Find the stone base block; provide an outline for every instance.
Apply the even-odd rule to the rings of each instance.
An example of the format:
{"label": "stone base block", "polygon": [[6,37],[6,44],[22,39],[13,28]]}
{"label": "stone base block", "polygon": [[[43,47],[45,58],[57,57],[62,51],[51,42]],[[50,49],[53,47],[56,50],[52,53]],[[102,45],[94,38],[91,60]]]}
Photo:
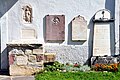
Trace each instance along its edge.
{"label": "stone base block", "polygon": [[117,63],[117,57],[111,57],[113,56],[105,57],[100,57],[96,56],[98,57],[92,57],[91,60],[91,66],[95,64],[110,64]]}
{"label": "stone base block", "polygon": [[16,76],[20,76],[31,75],[40,71],[43,70],[43,67],[39,67],[35,66],[37,67],[26,66],[22,66],[14,65],[10,65],[9,69],[10,73],[10,75]]}

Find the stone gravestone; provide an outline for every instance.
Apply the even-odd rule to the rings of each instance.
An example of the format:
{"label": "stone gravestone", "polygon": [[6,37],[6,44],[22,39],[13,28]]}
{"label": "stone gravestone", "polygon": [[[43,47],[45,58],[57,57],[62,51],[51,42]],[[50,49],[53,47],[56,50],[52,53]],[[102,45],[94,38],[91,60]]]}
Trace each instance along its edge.
{"label": "stone gravestone", "polygon": [[94,32],[93,47],[93,56],[110,56],[111,55],[110,44],[110,20],[111,22],[110,18],[111,20],[110,12],[107,10],[102,10],[98,11],[95,15],[94,26]]}
{"label": "stone gravestone", "polygon": [[63,15],[47,15],[46,18],[46,33],[45,38],[46,36],[46,41],[64,41],[65,37],[65,16]]}
{"label": "stone gravestone", "polygon": [[84,19],[85,18],[79,15],[80,16],[76,17],[72,20],[72,40],[75,41],[81,40],[82,41],[87,40],[87,21]]}

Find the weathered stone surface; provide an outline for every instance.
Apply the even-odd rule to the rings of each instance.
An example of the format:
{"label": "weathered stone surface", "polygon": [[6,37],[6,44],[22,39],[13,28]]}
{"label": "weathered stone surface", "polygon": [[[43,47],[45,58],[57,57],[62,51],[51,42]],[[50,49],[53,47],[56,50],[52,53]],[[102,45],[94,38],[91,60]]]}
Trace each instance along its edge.
{"label": "weathered stone surface", "polygon": [[98,64],[110,64],[117,63],[117,57],[113,57],[109,56],[111,57],[92,57],[91,60],[91,65]]}
{"label": "weathered stone surface", "polygon": [[24,52],[21,50],[16,49],[12,49],[9,53],[10,54],[22,55],[24,55]]}
{"label": "weathered stone surface", "polygon": [[36,62],[36,60],[37,62],[36,55],[29,55],[29,59],[27,59],[31,62]]}
{"label": "weathered stone surface", "polygon": [[44,54],[38,54],[36,55],[37,61],[38,62],[40,62],[44,60]]}
{"label": "weathered stone surface", "polygon": [[33,49],[33,54],[43,54],[43,49]]}
{"label": "weathered stone surface", "polygon": [[11,78],[3,78],[1,79],[0,80],[11,80]]}
{"label": "weathered stone surface", "polygon": [[35,63],[31,62],[28,62],[28,66],[35,67],[39,67],[43,68],[44,67],[43,63],[45,62],[42,61],[40,62],[33,62]]}
{"label": "weathered stone surface", "polygon": [[38,72],[43,69],[43,67],[35,66],[22,66],[14,65],[10,65],[9,69],[10,71],[10,75],[31,75],[37,72]]}
{"label": "weathered stone surface", "polygon": [[56,53],[46,53],[45,52],[44,57],[45,62],[54,62],[55,61],[55,57]]}
{"label": "weathered stone surface", "polygon": [[[41,45],[37,44],[38,45],[34,44],[30,44],[32,45],[26,44],[18,44],[14,45],[10,44],[9,47],[9,52],[8,50],[9,54],[9,69],[10,75],[30,75],[37,72],[42,69],[43,69],[44,65],[43,64],[43,60],[44,58],[43,53],[41,54],[40,55],[42,48]],[[34,54],[33,55],[33,50],[34,48],[34,52],[38,54]],[[16,49],[13,48],[15,47]],[[39,49],[40,47],[41,49]],[[24,52],[25,50],[25,54]],[[38,58],[37,56],[38,55]],[[15,70],[17,71],[14,71]]]}
{"label": "weathered stone surface", "polygon": [[9,65],[12,65],[14,63],[15,59],[15,55],[14,54],[10,54],[9,57]]}
{"label": "weathered stone surface", "polygon": [[27,65],[28,61],[28,57],[26,56],[17,56],[15,57],[16,61],[16,64],[19,65]]}
{"label": "weathered stone surface", "polygon": [[73,41],[80,40],[87,40],[87,21],[83,18],[85,17],[79,16],[77,17],[75,17],[72,21],[72,39]]}
{"label": "weathered stone surface", "polygon": [[26,55],[31,55],[32,54],[32,50],[28,49],[26,49],[25,52]]}
{"label": "weathered stone surface", "polygon": [[107,55],[110,56],[111,55],[110,48],[110,24],[104,24],[96,23],[94,26],[94,35],[93,48],[93,56],[103,56]]}
{"label": "weathered stone surface", "polygon": [[45,52],[48,53],[54,53],[52,52],[56,53],[56,56],[55,61],[58,61],[65,64],[68,63],[73,63],[71,64],[77,63],[82,64],[80,65],[86,64],[89,57],[88,50],[88,46],[79,46],[81,45],[75,46],[71,45],[67,46],[61,45],[57,46],[56,44],[56,46],[52,45],[54,46],[49,46],[45,45],[44,48],[45,46]]}
{"label": "weathered stone surface", "polygon": [[22,38],[20,39],[36,39],[37,38],[36,33],[34,29],[22,29],[21,33],[22,31],[21,36]]}

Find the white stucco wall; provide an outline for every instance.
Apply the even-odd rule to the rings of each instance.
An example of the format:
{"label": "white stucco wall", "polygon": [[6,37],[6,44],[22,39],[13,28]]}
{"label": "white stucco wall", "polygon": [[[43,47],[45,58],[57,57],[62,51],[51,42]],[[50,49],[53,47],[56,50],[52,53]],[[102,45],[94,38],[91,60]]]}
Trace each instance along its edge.
{"label": "white stucco wall", "polygon": [[[21,37],[20,32],[20,30],[24,28],[28,28],[35,29],[37,33],[38,39],[33,43],[37,43],[44,44],[45,50],[47,52],[55,52],[57,53],[57,57],[56,60],[57,60],[64,63],[66,62],[70,62],[74,63],[75,62],[79,62],[82,64],[84,64],[91,55],[92,49],[92,34],[93,24],[91,20],[94,15],[97,11],[101,9],[105,9],[105,8],[110,10],[114,18],[114,14],[115,10],[114,2],[115,0],[74,0],[17,0],[11,0],[11,5],[7,2],[10,2],[7,0],[3,0],[4,4],[1,4],[0,7],[0,17],[1,31],[1,55],[1,67],[2,69],[6,69],[8,67],[7,56],[5,48],[6,48],[6,44],[14,40],[15,40],[19,41]],[[45,27],[45,16],[49,14],[52,15],[59,15],[64,14],[65,16],[65,40],[64,42],[60,44],[56,43],[45,43],[44,40],[43,27]],[[69,40],[70,35],[69,28],[71,20],[78,15],[84,16],[87,21],[88,26],[87,35],[87,41],[82,44],[81,42],[73,42]],[[33,20],[32,24],[24,24],[21,19],[22,18],[21,11],[22,6],[26,4],[30,4],[32,6],[33,12]],[[67,60],[63,58],[67,57],[69,56],[70,59],[71,60]],[[62,58],[60,54],[62,54],[61,53],[66,56]],[[7,8],[5,12],[4,10],[5,6]],[[66,50],[62,50],[64,49],[64,46]],[[118,26],[117,22],[116,23],[117,25],[115,26]],[[10,5],[9,7],[6,5]],[[74,62],[70,61],[73,60]],[[69,52],[67,51],[70,50]],[[71,57],[72,55],[72,58],[70,58]],[[75,57],[78,56],[77,58]],[[2,3],[1,1],[0,3]],[[74,50],[75,49],[77,50]]]}

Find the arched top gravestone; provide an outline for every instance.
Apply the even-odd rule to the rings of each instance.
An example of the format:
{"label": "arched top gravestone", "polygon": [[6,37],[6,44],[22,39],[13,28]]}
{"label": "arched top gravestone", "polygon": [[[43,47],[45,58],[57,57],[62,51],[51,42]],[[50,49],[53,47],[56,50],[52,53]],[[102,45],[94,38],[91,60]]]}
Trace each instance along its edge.
{"label": "arched top gravestone", "polygon": [[97,11],[94,17],[94,21],[93,19],[94,23],[94,37],[93,41],[94,39],[93,44],[93,56],[111,56],[111,41],[110,43],[111,39],[110,41],[111,37],[110,39],[111,33],[110,35],[111,30],[110,32],[110,27],[111,27],[109,22],[110,22],[114,21],[112,17],[111,16],[110,11],[106,9],[101,9],[103,10],[99,10],[98,13]]}
{"label": "arched top gravestone", "polygon": [[113,21],[113,19],[111,15],[111,12],[110,11],[106,9],[101,9],[103,10],[100,10],[95,13],[93,21],[96,22],[102,22],[100,21],[104,22],[108,22],[109,20],[109,22]]}
{"label": "arched top gravestone", "polygon": [[80,16],[75,17],[72,21],[72,41],[83,41],[87,40],[87,21],[83,18],[85,17],[83,17],[79,15]]}

